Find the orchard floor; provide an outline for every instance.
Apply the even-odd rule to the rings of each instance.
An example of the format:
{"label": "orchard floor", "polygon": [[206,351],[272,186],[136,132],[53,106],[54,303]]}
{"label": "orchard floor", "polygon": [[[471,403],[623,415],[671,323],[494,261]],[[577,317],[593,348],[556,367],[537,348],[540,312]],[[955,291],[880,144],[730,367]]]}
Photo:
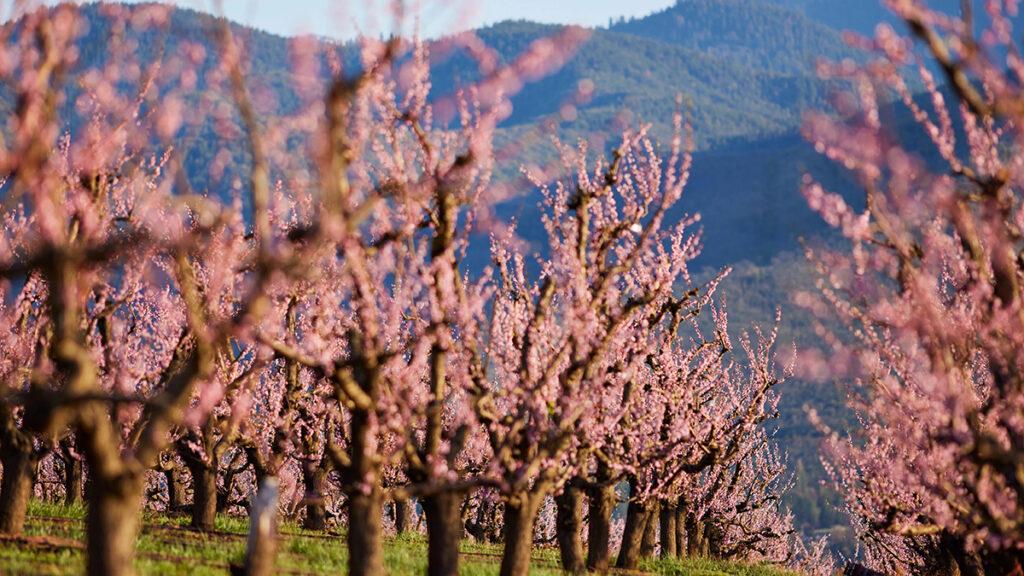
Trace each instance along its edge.
{"label": "orchard floor", "polygon": [[[214,533],[201,533],[188,529],[186,518],[147,514],[138,548],[137,566],[141,574],[202,576],[228,574],[230,566],[240,562],[244,553],[247,524],[243,518],[219,517]],[[0,575],[48,575],[81,574],[84,570],[82,508],[68,508],[34,501],[30,507],[25,534],[19,538],[0,537]],[[340,574],[344,572],[346,553],[343,536],[304,531],[292,525],[283,527],[283,537],[278,558],[278,575]],[[651,561],[638,574],[693,576],[784,576],[788,574],[769,567],[739,565],[703,560]],[[386,565],[393,576],[421,574],[425,572],[426,544],[421,536],[388,539],[385,549]],[[462,574],[472,576],[497,575],[501,548],[467,543],[463,547]],[[540,549],[534,554],[532,575],[559,575],[557,551],[551,549]]]}

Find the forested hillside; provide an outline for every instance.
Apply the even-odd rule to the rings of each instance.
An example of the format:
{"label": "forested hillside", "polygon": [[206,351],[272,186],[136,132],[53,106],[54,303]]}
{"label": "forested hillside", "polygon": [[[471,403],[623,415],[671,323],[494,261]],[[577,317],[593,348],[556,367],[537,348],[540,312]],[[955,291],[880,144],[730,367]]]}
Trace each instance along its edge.
{"label": "forested hillside", "polygon": [[672,7],[643,18],[614,24],[610,30],[638,35],[697,50],[712,56],[743,63],[754,73],[772,73],[801,76],[811,73],[816,58],[839,59],[854,54],[843,45],[839,32],[781,4],[776,5],[738,0],[683,0]]}
{"label": "forested hillside", "polygon": [[[891,12],[884,7],[881,0],[764,0],[764,1],[801,12],[811,18],[835,29],[855,31],[864,34],[871,34],[879,23],[886,22],[899,27],[904,26],[894,18]],[[958,11],[961,5],[960,0],[934,0],[928,3],[932,8],[954,14]],[[978,17],[984,17],[979,5]]]}
{"label": "forested hillside", "polygon": [[[520,163],[543,163],[553,152],[544,126],[553,121],[567,143],[581,134],[608,148],[616,142],[599,136],[612,134],[617,127],[653,122],[655,135],[665,140],[679,94],[692,120],[697,154],[693,175],[695,183],[680,211],[704,214],[709,247],[698,262],[713,267],[744,259],[763,263],[779,252],[796,248],[796,237],[825,230],[794,190],[802,171],[813,168],[834,172],[798,135],[803,109],[822,106],[830,90],[813,73],[815,57],[841,57],[853,54],[836,33],[811,20],[778,7],[751,1],[745,11],[721,2],[684,2],[675,8],[608,30],[593,30],[573,58],[556,73],[528,86],[513,98],[512,114],[499,128],[498,142],[529,142],[517,150]],[[269,90],[283,112],[295,107],[296,96],[290,83],[288,38],[236,26],[235,33],[246,44],[249,65],[262,90]],[[137,40],[144,54],[173,49],[186,40],[214,50],[211,35],[218,27],[217,19],[189,9],[175,10],[168,35],[152,32]],[[477,31],[482,40],[506,61],[536,39],[552,33],[555,27],[526,22],[505,22]],[[185,164],[206,167],[223,137],[209,124],[183,128]],[[86,8],[92,22],[81,44],[83,68],[97,65],[105,58],[104,39],[110,31],[94,5]],[[432,81],[442,95],[473,78],[466,76],[466,57],[457,53],[444,58],[432,71]],[[217,178],[207,178],[209,169],[191,170],[195,189],[226,195],[233,185],[231,166]],[[537,210],[537,198],[513,198],[500,208],[503,215],[534,222],[530,215]],[[732,30],[747,39],[740,49],[725,50],[734,41],[726,34],[708,33],[693,41],[682,41],[691,25],[707,30]],[[587,99],[573,102],[570,115],[563,109],[583,81],[593,89]],[[347,65],[356,67],[354,55],[346,47]],[[469,259],[479,265],[489,258],[482,253]],[[201,88],[209,69],[197,77]],[[529,240],[532,232],[528,227],[521,231]],[[728,169],[742,163],[744,170]],[[776,29],[785,24],[785,35]]]}

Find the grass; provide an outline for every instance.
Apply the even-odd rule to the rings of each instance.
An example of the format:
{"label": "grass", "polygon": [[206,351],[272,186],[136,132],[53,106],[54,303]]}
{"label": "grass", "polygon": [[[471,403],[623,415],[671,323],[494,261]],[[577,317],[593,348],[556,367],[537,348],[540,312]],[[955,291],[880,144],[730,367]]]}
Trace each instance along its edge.
{"label": "grass", "polygon": [[[240,563],[244,555],[247,521],[243,518],[219,516],[213,533],[202,533],[187,529],[188,518],[147,513],[144,517],[142,534],[138,544],[137,567],[142,574],[202,576],[227,574],[230,565]],[[70,507],[35,501],[30,506],[24,538],[0,542],[0,574],[64,575],[83,573],[84,559],[82,547],[84,507]],[[283,536],[278,555],[278,574],[336,574],[344,572],[347,555],[343,536],[305,531],[290,522],[281,527]],[[670,576],[786,576],[790,574],[771,567],[744,565],[704,559],[646,561],[642,573]],[[385,561],[391,575],[423,574],[426,562],[426,542],[421,535],[409,535],[386,540]],[[496,575],[500,560],[500,547],[467,542],[463,544],[460,573],[469,576]],[[540,576],[560,575],[557,550],[541,548],[534,553],[532,574]]]}

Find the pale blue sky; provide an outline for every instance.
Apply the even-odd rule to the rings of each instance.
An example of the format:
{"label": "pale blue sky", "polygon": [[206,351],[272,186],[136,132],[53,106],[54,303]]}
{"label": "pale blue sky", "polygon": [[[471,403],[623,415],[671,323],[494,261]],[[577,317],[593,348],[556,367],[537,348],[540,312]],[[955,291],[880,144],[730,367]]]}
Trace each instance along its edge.
{"label": "pale blue sky", "polygon": [[[405,3],[411,7],[420,6],[421,28],[426,35],[433,36],[508,19],[525,19],[553,23],[574,23],[589,26],[605,25],[610,17],[643,15],[673,4],[674,0],[409,0]],[[390,0],[223,0],[224,12],[232,19],[279,34],[311,33],[336,38],[351,38],[356,29],[373,34],[391,31]],[[216,0],[172,0],[178,4],[214,13]]]}

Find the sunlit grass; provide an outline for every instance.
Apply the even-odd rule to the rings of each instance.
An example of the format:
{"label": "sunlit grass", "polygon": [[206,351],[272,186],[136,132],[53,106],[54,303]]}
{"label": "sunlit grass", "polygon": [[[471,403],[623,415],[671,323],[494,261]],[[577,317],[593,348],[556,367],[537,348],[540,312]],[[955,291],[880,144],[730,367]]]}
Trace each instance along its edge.
{"label": "sunlit grass", "polygon": [[[189,529],[187,517],[148,513],[144,517],[142,534],[138,544],[137,568],[141,574],[195,576],[228,574],[230,565],[241,563],[244,557],[247,522],[245,518],[219,515],[213,532],[206,534]],[[84,554],[82,549],[84,506],[67,507],[46,502],[31,502],[25,536],[37,538],[31,542],[0,544],[0,574],[65,575],[84,572]],[[340,574],[345,572],[347,553],[343,536],[307,531],[292,522],[281,526],[282,535],[277,562],[279,573],[311,573]],[[772,567],[743,565],[703,559],[645,561],[641,569],[646,573],[670,576],[784,576],[788,574]],[[426,566],[426,542],[423,536],[412,534],[386,540],[385,563],[391,575],[424,574]],[[481,544],[465,541],[459,574],[470,576],[496,575],[500,562],[500,546]],[[540,549],[535,552],[531,575],[548,576],[560,575],[557,552],[552,549]]]}

